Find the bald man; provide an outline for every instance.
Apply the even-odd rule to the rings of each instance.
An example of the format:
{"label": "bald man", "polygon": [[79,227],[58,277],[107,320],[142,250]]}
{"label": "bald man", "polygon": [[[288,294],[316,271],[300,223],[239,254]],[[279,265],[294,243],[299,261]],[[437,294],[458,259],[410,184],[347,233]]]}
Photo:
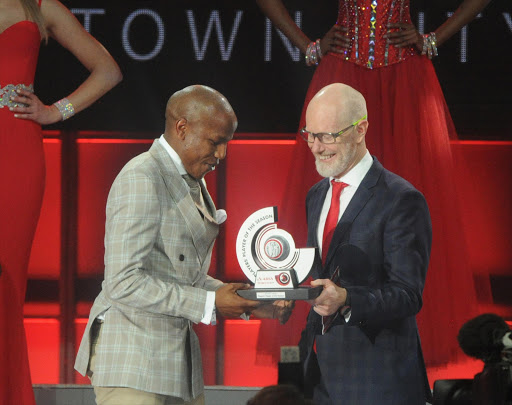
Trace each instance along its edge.
{"label": "bald man", "polygon": [[207,189],[203,177],[215,168],[226,155],[226,148],[237,126],[237,119],[232,108],[224,96],[209,87],[194,85],[173,94],[167,103],[165,133],[155,140],[150,150],[136,157],[126,164],[116,178],[109,193],[106,210],[105,273],[102,290],[94,302],[74,367],[83,375],[88,375],[94,387],[97,405],[135,405],[204,404],[202,368],[199,344],[191,323],[214,323],[217,313],[226,317],[237,317],[256,308],[258,302],[244,299],[235,293],[237,289],[247,287],[242,284],[225,284],[207,275],[214,242],[225,215],[217,211]]}
{"label": "bald man", "polygon": [[308,245],[318,248],[311,285],[323,287],[322,293],[314,300],[300,344],[301,356],[304,366],[306,390],[317,405],[424,405],[431,397],[415,317],[422,307],[422,295],[429,259],[432,234],[429,212],[424,196],[404,179],[386,170],[366,148],[365,139],[369,126],[365,100],[359,92],[341,83],[335,83],[323,88],[308,104],[305,125],[300,134],[308,144],[315,159],[317,172],[325,178],[312,187],[307,196]]}

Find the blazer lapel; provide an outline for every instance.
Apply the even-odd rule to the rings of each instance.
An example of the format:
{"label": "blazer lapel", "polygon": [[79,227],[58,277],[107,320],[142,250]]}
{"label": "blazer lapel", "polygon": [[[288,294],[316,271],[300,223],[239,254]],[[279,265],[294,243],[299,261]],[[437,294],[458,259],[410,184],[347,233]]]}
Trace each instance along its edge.
{"label": "blazer lapel", "polygon": [[[156,138],[149,151],[154,158],[158,162],[162,176],[170,197],[174,200],[189,229],[196,249],[201,262],[204,260],[208,253],[212,241],[210,235],[212,233],[207,231],[205,223],[194,202],[184,181],[178,171],[171,158]],[[211,199],[207,191],[205,194],[212,205]],[[205,186],[201,185],[202,189]]]}
{"label": "blazer lapel", "polygon": [[321,212],[326,195],[329,188],[329,178],[324,178],[318,185],[318,190],[313,194],[312,198],[311,203],[308,207],[308,241],[307,245],[313,247],[320,247],[320,242],[317,237],[318,231],[319,220]]}
{"label": "blazer lapel", "polygon": [[353,197],[339,221],[334,233],[333,236],[326,259],[324,269],[327,269],[330,261],[334,256],[334,254],[338,246],[348,242],[351,228],[353,222],[367,203],[372,197],[374,195],[373,188],[377,183],[381,175],[383,168],[382,166],[375,157],[373,157],[374,161],[370,169],[362,181]]}

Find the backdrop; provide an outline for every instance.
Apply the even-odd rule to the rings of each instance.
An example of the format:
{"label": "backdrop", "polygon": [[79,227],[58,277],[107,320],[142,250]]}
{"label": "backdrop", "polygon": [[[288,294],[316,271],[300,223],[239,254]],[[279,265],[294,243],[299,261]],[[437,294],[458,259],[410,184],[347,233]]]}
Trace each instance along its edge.
{"label": "backdrop", "polygon": [[[225,94],[237,112],[240,132],[296,132],[306,88],[314,69],[306,66],[298,50],[280,35],[252,1],[215,0],[69,0],[64,1],[91,34],[101,41],[117,60],[124,73],[124,81],[99,102],[73,119],[53,127],[61,129],[143,131],[158,132],[163,128],[163,105],[173,92],[190,84],[199,83],[210,85]],[[510,67],[512,63],[512,3],[508,0],[494,0],[481,15],[440,48],[440,57],[435,60],[436,68],[460,138],[512,139]],[[70,55],[64,56],[59,46],[52,41],[41,50],[36,91],[46,103],[53,102],[68,94],[84,79],[88,72]],[[293,16],[310,38],[321,37],[335,23],[337,4],[336,0],[293,0],[285,3]],[[413,0],[412,17],[421,31],[429,32],[441,24],[460,4],[460,0]]]}

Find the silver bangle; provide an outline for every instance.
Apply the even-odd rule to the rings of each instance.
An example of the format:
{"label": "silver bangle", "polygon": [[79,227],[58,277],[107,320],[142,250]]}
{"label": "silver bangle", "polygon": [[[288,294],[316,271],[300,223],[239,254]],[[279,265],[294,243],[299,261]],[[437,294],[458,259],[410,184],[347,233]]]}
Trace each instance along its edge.
{"label": "silver bangle", "polygon": [[428,34],[424,34],[423,37],[423,45],[421,54],[423,55],[427,55],[428,58],[431,59],[436,56],[438,56],[437,43],[436,35],[435,32],[431,32]]}
{"label": "silver bangle", "polygon": [[307,66],[311,66],[316,64],[316,54],[313,53],[314,42],[312,42],[308,44],[305,55],[305,61]]}
{"label": "silver bangle", "polygon": [[306,50],[305,57],[305,61],[307,66],[318,65],[318,63],[322,56],[320,45],[320,39],[317,39],[317,40],[309,43]]}
{"label": "silver bangle", "polygon": [[315,45],[317,53],[318,60],[319,60],[323,57],[320,45],[320,39],[317,39],[315,43]]}
{"label": "silver bangle", "polygon": [[426,34],[422,35],[423,41],[423,45],[421,55],[426,55],[427,51],[428,43],[428,36],[429,35]]}
{"label": "silver bangle", "polygon": [[433,56],[438,56],[437,43],[436,35],[435,32],[431,32],[430,35],[430,40]]}
{"label": "silver bangle", "polygon": [[57,108],[60,113],[62,117],[62,121],[63,121],[71,117],[76,113],[72,104],[67,98],[64,98],[52,104]]}

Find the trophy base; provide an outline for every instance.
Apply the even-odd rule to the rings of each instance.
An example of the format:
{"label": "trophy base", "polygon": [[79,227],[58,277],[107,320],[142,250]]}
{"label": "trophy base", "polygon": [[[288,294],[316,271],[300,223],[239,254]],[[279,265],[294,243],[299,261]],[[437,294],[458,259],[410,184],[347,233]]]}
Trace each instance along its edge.
{"label": "trophy base", "polygon": [[321,292],[323,288],[322,286],[316,287],[301,286],[296,288],[281,289],[275,288],[253,288],[245,290],[237,290],[238,295],[244,298],[252,300],[268,301],[283,300],[311,300],[316,298]]}

